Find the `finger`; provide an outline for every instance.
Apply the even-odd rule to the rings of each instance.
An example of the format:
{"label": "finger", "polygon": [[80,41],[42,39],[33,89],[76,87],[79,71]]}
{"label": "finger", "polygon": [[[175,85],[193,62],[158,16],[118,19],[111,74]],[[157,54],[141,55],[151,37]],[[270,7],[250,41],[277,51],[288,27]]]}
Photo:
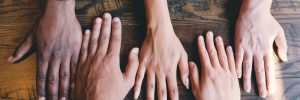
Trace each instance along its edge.
{"label": "finger", "polygon": [[199,89],[200,89],[199,84],[200,86],[198,71],[197,65],[193,62],[190,62],[189,65],[190,77],[192,84],[191,82],[192,86],[192,90],[194,95],[196,95]]}
{"label": "finger", "polygon": [[235,48],[236,52],[235,55],[235,59],[236,63],[235,61],[236,69],[235,67],[236,71],[238,78],[241,78],[242,74],[242,63],[244,55],[244,51],[241,45],[237,43],[235,43]]}
{"label": "finger", "polygon": [[167,93],[166,84],[166,80],[165,76],[156,76],[157,81],[158,80],[157,84],[157,88],[158,98],[160,100],[167,100]]}
{"label": "finger", "polygon": [[147,84],[146,88],[147,92],[147,98],[146,96],[147,100],[154,100],[155,86],[155,74],[152,72],[148,71],[147,74]]}
{"label": "finger", "polygon": [[90,36],[90,30],[86,30],[83,36],[81,49],[80,52],[80,62],[82,62],[82,63],[86,61],[87,56],[88,52],[88,47]]}
{"label": "finger", "polygon": [[175,71],[171,73],[171,74],[167,76],[167,81],[169,94],[170,100],[178,100],[179,99],[178,92],[177,82],[176,73],[176,69]]}
{"label": "finger", "polygon": [[62,100],[66,100],[68,99],[68,95],[70,83],[70,61],[69,59],[65,59],[62,64],[59,70],[59,85],[60,83],[59,87],[60,85],[59,90],[59,99]]}
{"label": "finger", "polygon": [[137,48],[133,48],[130,53],[128,58],[128,62],[125,72],[125,81],[126,79],[127,83],[131,84],[129,86],[130,88],[128,89],[132,88],[135,82],[135,76],[136,76],[139,64],[138,56],[139,52],[139,49]]}
{"label": "finger", "polygon": [[188,90],[189,87],[189,81],[188,74],[189,76],[188,63],[188,59],[187,55],[185,51],[183,51],[183,54],[182,52],[181,57],[179,63],[179,68],[181,79],[183,83]]}
{"label": "finger", "polygon": [[13,63],[17,62],[19,60],[26,54],[29,52],[33,45],[33,38],[32,34],[29,34],[26,38],[21,44],[15,51],[7,60],[8,62]]}
{"label": "finger", "polygon": [[217,37],[216,38],[216,44],[217,50],[218,58],[220,62],[220,63],[224,70],[229,71],[228,64],[227,56],[225,51],[223,41],[221,37],[219,36]]}
{"label": "finger", "polygon": [[108,13],[104,13],[103,18],[102,28],[101,31],[100,40],[97,42],[99,42],[98,51],[97,51],[99,55],[106,55],[109,43],[110,36],[111,32],[111,15]]}
{"label": "finger", "polygon": [[253,55],[251,53],[247,53],[246,51],[244,58],[243,67],[243,78],[244,86],[244,90],[249,93],[251,89],[251,75],[252,67]]}
{"label": "finger", "polygon": [[201,62],[203,69],[203,71],[205,71],[211,68],[212,68],[210,60],[208,59],[209,57],[209,55],[208,55],[206,47],[205,48],[204,40],[203,36],[199,36],[198,39],[198,50]]}
{"label": "finger", "polygon": [[46,61],[42,59],[41,58],[40,54],[38,52],[37,55],[37,72],[36,76],[37,92],[37,96],[39,100],[43,99],[45,100],[46,98],[46,78],[48,67],[48,61]]}
{"label": "finger", "polygon": [[[71,84],[70,88],[71,86],[71,92],[73,92],[74,92],[75,88],[76,73],[77,70],[78,62],[77,63],[79,56],[78,58],[78,54],[74,53],[76,54],[73,54],[72,58],[71,56],[71,63],[70,61],[71,67],[70,65],[71,71],[70,75],[71,74],[70,86]],[[72,94],[74,93],[70,93]]]}
{"label": "finger", "polygon": [[213,67],[218,67],[220,65],[217,54],[216,49],[214,44],[213,35],[213,34],[210,30],[208,33],[207,31],[206,39],[206,43],[207,51],[209,55],[210,60]]}
{"label": "finger", "polygon": [[256,79],[259,91],[259,95],[262,97],[266,97],[266,91],[267,93],[266,89],[266,85],[265,72],[263,58],[262,56],[255,55],[254,58],[254,69],[255,67],[254,71],[255,69]]}
{"label": "finger", "polygon": [[112,34],[110,41],[109,49],[108,53],[117,55],[118,57],[120,53],[121,43],[121,34],[122,30],[121,23],[120,19],[117,17],[115,17],[112,22],[112,32],[111,36]]}
{"label": "finger", "polygon": [[142,83],[144,76],[146,70],[144,65],[142,64],[144,63],[140,63],[137,73],[136,80],[135,79],[134,93],[134,99],[138,99],[140,92]]}
{"label": "finger", "polygon": [[232,73],[235,75],[236,75],[235,64],[233,51],[231,46],[228,46],[226,49],[227,57],[228,61],[228,65],[231,72]]}
{"label": "finger", "polygon": [[270,54],[264,57],[264,60],[265,64],[264,62],[266,72],[266,76],[267,88],[269,92],[270,94],[271,92],[271,94],[275,92],[276,87],[274,86],[276,86],[275,77],[275,71],[274,62],[273,64],[274,60],[272,54]]}
{"label": "finger", "polygon": [[275,39],[275,42],[278,48],[277,51],[278,51],[278,55],[282,61],[287,61],[288,59],[287,54],[287,50],[288,48],[284,32],[282,28],[281,29]]}
{"label": "finger", "polygon": [[89,43],[89,49],[88,47],[89,51],[89,55],[92,56],[95,54],[98,44],[98,40],[100,33],[101,26],[102,20],[102,19],[98,17],[98,19],[97,17],[94,21],[94,24],[92,32]]}
{"label": "finger", "polygon": [[48,74],[49,76],[47,80],[48,86],[48,96],[50,100],[57,99],[58,97],[58,83],[59,75],[60,61],[58,59],[54,58],[50,63],[49,66],[50,64],[49,69],[49,74]]}

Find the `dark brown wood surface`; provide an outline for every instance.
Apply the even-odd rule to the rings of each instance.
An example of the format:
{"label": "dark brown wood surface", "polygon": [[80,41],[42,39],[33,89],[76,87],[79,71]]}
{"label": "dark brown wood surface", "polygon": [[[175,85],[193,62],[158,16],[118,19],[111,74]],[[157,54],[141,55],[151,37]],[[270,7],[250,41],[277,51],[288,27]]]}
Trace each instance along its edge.
{"label": "dark brown wood surface", "polygon": [[[5,61],[23,39],[42,13],[42,9],[44,6],[44,0],[0,0],[0,100],[13,99],[35,99],[35,54],[32,55],[27,59],[17,64],[10,64]],[[209,30],[213,31],[215,35],[219,35],[223,37],[226,45],[233,45],[234,35],[235,21],[238,15],[241,0],[168,0],[168,3],[171,17],[174,28],[177,35],[180,39],[189,55],[189,60],[197,61],[199,65],[196,49],[196,38],[199,34],[203,34]],[[277,59],[276,65],[277,93],[267,98],[269,99],[280,100],[300,100],[300,0],[273,0],[273,3],[271,12],[284,28],[287,41],[289,47],[288,52],[289,61],[284,63],[281,62]],[[92,21],[95,17],[100,16],[105,12],[110,12],[113,16],[117,16],[121,18],[123,27],[123,36],[121,55],[121,65],[124,66],[127,60],[127,55],[130,49],[136,46],[140,47],[146,34],[145,28],[146,29],[144,9],[144,4],[143,0],[78,0],[76,6],[76,11],[77,17],[84,29],[91,28]],[[257,96],[257,88],[255,84],[255,79],[253,79],[251,93],[245,93],[241,88],[243,100],[250,100],[263,99]],[[178,79],[179,92],[181,100],[194,99],[191,90],[187,90]],[[143,84],[142,92],[140,98],[144,100],[145,98],[145,84]],[[133,100],[133,92],[131,91],[125,99]]]}

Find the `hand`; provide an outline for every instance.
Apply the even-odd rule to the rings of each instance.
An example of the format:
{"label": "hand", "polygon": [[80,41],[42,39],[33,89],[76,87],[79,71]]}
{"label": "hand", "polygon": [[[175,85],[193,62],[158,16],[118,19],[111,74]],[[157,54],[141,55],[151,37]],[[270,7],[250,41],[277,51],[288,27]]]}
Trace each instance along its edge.
{"label": "hand", "polygon": [[217,37],[215,41],[216,41],[216,48],[215,48],[213,40],[213,36],[212,32],[208,32],[206,36],[206,47],[202,36],[199,36],[198,41],[198,50],[201,62],[202,71],[201,80],[199,83],[199,78],[197,66],[194,62],[190,62],[189,64],[190,68],[190,76],[192,84],[192,90],[194,95],[197,100],[240,100],[240,92],[238,80],[236,74],[234,60],[233,52],[231,46],[227,47],[226,52],[225,52],[222,38],[221,37]]}
{"label": "hand", "polygon": [[111,21],[111,16],[106,12],[103,16],[103,22],[101,18],[96,18],[93,29],[92,33],[91,35],[89,30],[86,31],[83,37],[80,57],[76,83],[76,94],[75,98],[79,100],[119,100],[123,99],[134,85],[136,73],[139,65],[138,56],[138,48],[132,49],[129,55],[127,69],[126,67],[125,73],[122,73],[120,68],[119,61],[120,52],[121,44],[121,23],[119,18],[115,18]]}
{"label": "hand", "polygon": [[[76,18],[74,9],[75,7],[75,1],[51,1],[53,0],[47,2],[47,6],[45,12],[34,29],[27,37],[25,40],[15,52],[8,60],[9,62],[14,63],[20,60],[24,55],[28,54],[30,50],[35,50],[37,54],[37,72],[36,76],[37,86],[37,93],[38,99],[46,99],[47,96],[50,99],[67,99],[70,85],[70,81],[71,81],[74,81],[75,72],[77,64],[80,47],[82,35],[81,28],[79,23]],[[71,80],[70,80],[70,73],[71,74]]]}
{"label": "hand", "polygon": [[153,100],[154,98],[155,87],[155,83],[157,83],[158,95],[159,100],[167,100],[167,87],[168,85],[169,94],[172,100],[178,99],[178,95],[177,80],[176,76],[177,74],[177,63],[179,66],[181,79],[184,84],[188,88],[189,81],[188,76],[188,61],[187,54],[179,40],[176,36],[174,32],[171,24],[165,27],[161,26],[153,28],[150,28],[147,35],[141,50],[140,59],[140,66],[138,70],[135,86],[135,100],[138,96],[141,88],[142,82],[145,72],[147,73],[147,100]]}
{"label": "hand", "polygon": [[255,70],[257,86],[258,86],[259,96],[266,97],[268,89],[269,94],[270,93],[274,92],[275,86],[275,73],[273,57],[273,42],[275,42],[278,48],[278,54],[281,60],[287,61],[287,45],[283,29],[280,25],[271,14],[268,5],[272,4],[265,4],[262,1],[250,2],[251,0],[243,3],[239,17],[237,21],[236,28],[235,40],[236,58],[236,69],[239,79],[242,75],[242,64],[243,66],[243,78],[244,88],[246,92],[250,92],[251,86],[251,80],[252,62],[254,65],[254,70]]}

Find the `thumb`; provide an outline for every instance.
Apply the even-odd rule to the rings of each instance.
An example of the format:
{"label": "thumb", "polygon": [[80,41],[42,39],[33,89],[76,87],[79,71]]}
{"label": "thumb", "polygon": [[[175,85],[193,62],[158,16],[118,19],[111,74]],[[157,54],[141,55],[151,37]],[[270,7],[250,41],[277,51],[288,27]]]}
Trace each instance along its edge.
{"label": "thumb", "polygon": [[33,37],[31,33],[26,37],[26,38],[15,51],[7,60],[8,62],[13,63],[17,62],[19,60],[23,57],[29,52],[33,45]]}
{"label": "thumb", "polygon": [[130,88],[134,85],[135,79],[135,78],[139,64],[138,56],[139,52],[139,49],[137,48],[133,48],[130,52],[128,59],[128,63],[126,68],[125,70],[125,74],[124,72],[125,76],[125,80],[128,82],[126,83],[129,83]]}
{"label": "thumb", "polygon": [[278,34],[275,39],[275,42],[278,48],[277,50],[279,58],[283,61],[287,61],[288,60],[287,53],[287,49],[288,49],[286,40],[284,32],[282,28],[281,28]]}

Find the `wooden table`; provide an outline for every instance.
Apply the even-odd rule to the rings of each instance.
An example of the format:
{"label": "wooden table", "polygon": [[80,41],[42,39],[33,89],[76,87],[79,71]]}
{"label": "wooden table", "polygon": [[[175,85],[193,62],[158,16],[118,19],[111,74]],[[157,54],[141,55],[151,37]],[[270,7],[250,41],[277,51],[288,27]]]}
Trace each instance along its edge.
{"label": "wooden table", "polygon": [[[26,34],[38,19],[42,12],[43,0],[0,0],[0,100],[4,99],[35,99],[35,54],[32,55],[27,59],[17,64],[10,64],[5,61],[26,35]],[[180,39],[189,55],[189,59],[196,61],[199,63],[196,50],[196,37],[200,34],[204,34],[207,30],[213,30],[215,35],[221,35],[224,39],[226,45],[233,45],[235,23],[242,0],[169,0],[168,3],[171,17],[174,28],[177,35]],[[273,3],[271,12],[284,28],[287,41],[289,47],[288,52],[289,62],[281,63],[277,57],[276,67],[277,89],[276,95],[270,96],[269,99],[277,99],[281,100],[286,99],[300,100],[300,0],[274,0]],[[144,0],[83,0],[77,1],[76,8],[76,14],[83,28],[83,29],[90,28],[92,21],[95,17],[100,16],[105,12],[110,12],[113,16],[117,16],[121,18],[123,27],[123,38],[121,54],[121,65],[124,66],[127,60],[127,55],[130,49],[136,46],[140,47],[146,34],[145,16],[144,11]],[[180,100],[193,99],[193,96],[191,90],[187,90],[178,79]],[[255,84],[255,79],[253,78],[251,93],[245,93],[242,88],[242,99],[262,99],[257,96],[257,88]],[[145,84],[143,84],[141,99],[145,99]],[[133,92],[131,91],[125,99],[133,100]]]}

